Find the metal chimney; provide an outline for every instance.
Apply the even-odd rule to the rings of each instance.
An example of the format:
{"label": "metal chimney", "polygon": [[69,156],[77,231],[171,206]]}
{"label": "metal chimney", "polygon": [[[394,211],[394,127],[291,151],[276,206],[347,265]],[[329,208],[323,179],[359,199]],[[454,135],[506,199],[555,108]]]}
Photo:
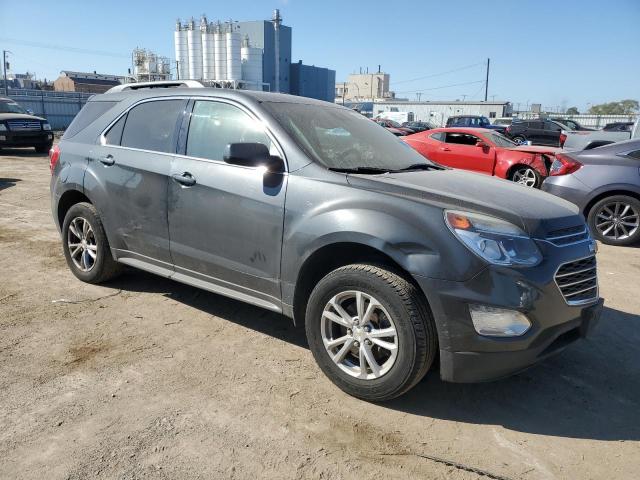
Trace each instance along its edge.
{"label": "metal chimney", "polygon": [[280,27],[282,20],[280,14],[279,9],[275,9],[273,13],[273,17],[272,19],[274,27],[275,54],[275,85],[274,92],[280,92]]}

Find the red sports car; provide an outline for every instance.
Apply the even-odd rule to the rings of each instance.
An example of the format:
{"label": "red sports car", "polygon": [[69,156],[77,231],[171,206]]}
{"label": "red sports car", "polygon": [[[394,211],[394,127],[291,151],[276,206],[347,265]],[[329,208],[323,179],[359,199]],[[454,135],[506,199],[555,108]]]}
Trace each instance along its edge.
{"label": "red sports car", "polygon": [[539,188],[543,180],[547,175],[555,154],[560,148],[518,145],[503,135],[492,130],[472,128],[440,128],[402,137],[403,140],[428,159],[446,166],[469,170],[510,180],[531,187]]}

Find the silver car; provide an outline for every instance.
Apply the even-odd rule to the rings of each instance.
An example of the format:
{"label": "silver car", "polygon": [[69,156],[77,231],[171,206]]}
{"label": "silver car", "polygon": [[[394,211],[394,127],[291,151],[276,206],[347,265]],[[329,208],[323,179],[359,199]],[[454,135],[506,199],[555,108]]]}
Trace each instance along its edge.
{"label": "silver car", "polygon": [[543,184],[542,190],[559,196],[577,205],[586,218],[594,237],[604,243],[615,245],[628,245],[640,241],[640,140],[628,140],[588,150],[557,154],[549,175]]}

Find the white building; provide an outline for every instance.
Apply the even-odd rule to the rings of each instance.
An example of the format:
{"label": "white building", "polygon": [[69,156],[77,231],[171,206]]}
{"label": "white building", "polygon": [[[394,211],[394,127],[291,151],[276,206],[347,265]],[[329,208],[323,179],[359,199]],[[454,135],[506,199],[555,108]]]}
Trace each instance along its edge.
{"label": "white building", "polygon": [[384,101],[384,102],[373,102],[373,116],[384,116],[384,112],[403,112],[412,113],[415,121],[427,121],[439,126],[444,126],[449,117],[461,115],[480,115],[491,119],[511,116],[513,112],[513,107],[511,103],[506,101],[492,101],[488,102],[476,101],[427,101],[423,102],[405,101]]}

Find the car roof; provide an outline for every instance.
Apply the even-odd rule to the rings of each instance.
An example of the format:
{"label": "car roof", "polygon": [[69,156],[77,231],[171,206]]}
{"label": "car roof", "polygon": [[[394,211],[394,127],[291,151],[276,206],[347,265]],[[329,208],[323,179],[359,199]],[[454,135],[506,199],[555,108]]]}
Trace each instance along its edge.
{"label": "car roof", "polygon": [[[440,132],[462,133],[474,135],[481,133],[483,134],[498,133],[494,130],[490,129],[478,128],[456,127],[442,127],[434,129],[428,131],[429,134]],[[426,131],[421,133],[427,133]]]}
{"label": "car roof", "polygon": [[300,96],[278,93],[244,90],[217,88],[192,88],[178,87],[176,88],[148,88],[133,90],[126,90],[114,92],[108,92],[91,97],[90,101],[115,101],[152,98],[170,96],[207,97],[225,98],[237,100],[248,100],[260,103],[264,102],[281,103],[291,103],[322,106],[326,107],[345,108],[332,102],[328,102]]}

